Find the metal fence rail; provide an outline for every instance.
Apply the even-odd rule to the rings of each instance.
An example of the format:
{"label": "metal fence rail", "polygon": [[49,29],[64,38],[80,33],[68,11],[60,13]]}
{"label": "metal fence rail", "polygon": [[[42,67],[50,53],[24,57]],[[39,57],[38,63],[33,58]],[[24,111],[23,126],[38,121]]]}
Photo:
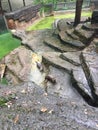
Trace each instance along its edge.
{"label": "metal fence rail", "polygon": [[[55,12],[57,10],[66,10],[75,9],[76,6],[76,2],[60,2],[55,4],[54,3],[54,8]],[[87,0],[85,0],[83,3],[83,6],[81,7],[86,8],[90,7],[90,0],[85,1]]]}
{"label": "metal fence rail", "polygon": [[[7,12],[9,12],[17,10],[25,6],[32,5],[33,5],[33,0],[1,0],[2,4],[3,11],[4,10]],[[66,10],[75,9],[76,3],[77,2],[71,2],[73,1],[69,2],[60,2],[54,3],[54,5],[53,6],[55,11],[58,10]],[[86,8],[90,6],[90,0],[84,0],[83,4],[83,8]],[[52,2],[51,4],[53,4]]]}
{"label": "metal fence rail", "polygon": [[3,16],[1,14],[0,17],[0,34],[2,34],[8,32],[6,24]]}

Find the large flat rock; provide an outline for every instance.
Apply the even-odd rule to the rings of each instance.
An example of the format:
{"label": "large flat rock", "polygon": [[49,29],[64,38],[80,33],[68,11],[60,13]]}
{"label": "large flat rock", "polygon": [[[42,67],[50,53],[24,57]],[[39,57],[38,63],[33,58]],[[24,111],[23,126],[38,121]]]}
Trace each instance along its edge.
{"label": "large flat rock", "polygon": [[73,64],[74,65],[78,66],[81,65],[80,61],[80,57],[81,51],[76,51],[78,52],[70,52],[62,53],[60,56],[61,58]]}
{"label": "large flat rock", "polygon": [[73,87],[77,88],[76,89],[84,99],[89,105],[96,106],[95,100],[94,99],[92,95],[92,92],[89,85],[87,80],[85,76],[85,74],[82,68],[80,66],[77,70],[73,70],[71,76],[71,80]]}
{"label": "large flat rock", "polygon": [[69,45],[65,44],[62,43],[59,38],[53,37],[54,36],[45,38],[44,43],[54,49],[61,52],[65,52],[70,51],[68,52],[72,51],[70,52],[74,51],[77,51],[78,49]]}
{"label": "large flat rock", "polygon": [[72,29],[70,29],[66,31],[67,35],[74,39],[75,40],[79,40],[81,38],[75,34],[74,33],[74,28]]}
{"label": "large flat rock", "polygon": [[98,53],[92,52],[94,53],[88,53],[90,52],[86,53],[84,52],[82,55],[84,66],[85,67],[87,72],[86,71],[88,82],[89,84],[93,93],[93,95],[97,101],[98,97]]}
{"label": "large flat rock", "polygon": [[78,102],[79,101],[80,103],[80,99],[82,104],[83,100],[81,96],[79,94],[73,87],[70,81],[70,74],[66,73],[66,71],[62,70],[59,69],[51,66],[49,66],[49,71],[48,75],[49,75],[55,79],[56,81],[56,83],[54,84],[48,81],[47,84],[47,92],[51,94],[56,94],[60,96],[60,97],[74,99]]}
{"label": "large flat rock", "polygon": [[18,38],[22,40],[22,45],[26,46],[31,50],[35,52],[42,52],[47,51],[45,52],[50,51],[54,51],[54,49],[49,47],[50,46],[45,45],[44,42],[44,38],[46,37],[50,37],[52,35],[53,31],[49,29],[45,29],[47,30],[40,30],[27,32],[19,30],[17,32],[17,30],[13,32],[13,35]]}
{"label": "large flat rock", "polygon": [[85,44],[88,44],[88,40],[90,40],[94,34],[94,31],[86,30],[82,29],[82,25],[79,25],[75,28],[74,33],[82,39],[82,42],[83,40]]}
{"label": "large flat rock", "polygon": [[66,31],[61,31],[60,30],[59,35],[61,39],[61,40],[70,45],[74,46],[78,48],[83,49],[85,46],[81,41],[77,40],[74,39],[69,36],[64,32]]}
{"label": "large flat rock", "polygon": [[67,61],[64,60],[60,58],[60,54],[62,53],[52,52],[46,52],[48,53],[43,53],[42,56],[43,56],[43,60],[47,63],[48,63],[54,66],[65,70],[66,70],[69,74],[72,69],[77,69],[77,67]]}

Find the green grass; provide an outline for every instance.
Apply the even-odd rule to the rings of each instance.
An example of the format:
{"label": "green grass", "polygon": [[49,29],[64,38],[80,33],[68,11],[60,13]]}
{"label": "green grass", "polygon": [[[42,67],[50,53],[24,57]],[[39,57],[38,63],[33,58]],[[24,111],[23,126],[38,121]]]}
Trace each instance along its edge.
{"label": "green grass", "polygon": [[12,37],[11,33],[7,33],[0,35],[0,59],[1,59],[10,52],[14,49],[21,45],[21,44],[20,40],[17,39]]}
{"label": "green grass", "polygon": [[[73,13],[69,13],[66,15],[67,14],[61,15],[52,16],[50,17],[46,17],[41,20],[38,22],[37,22],[29,27],[28,26],[27,31],[35,30],[46,29],[51,29],[52,26],[51,26],[55,19],[59,19],[66,18],[66,19],[70,18],[74,18],[75,16],[75,14]],[[91,12],[87,12],[89,11],[85,12],[82,12],[82,16],[89,17],[91,16]]]}

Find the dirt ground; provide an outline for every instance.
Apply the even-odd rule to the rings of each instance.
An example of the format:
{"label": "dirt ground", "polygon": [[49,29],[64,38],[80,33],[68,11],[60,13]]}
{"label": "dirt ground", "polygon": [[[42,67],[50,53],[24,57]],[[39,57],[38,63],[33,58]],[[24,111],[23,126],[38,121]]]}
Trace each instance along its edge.
{"label": "dirt ground", "polygon": [[87,105],[84,101],[80,101],[76,99],[66,98],[59,97],[57,94],[47,94],[44,90],[44,89],[34,84],[35,83],[27,82],[29,83],[24,83],[17,86],[4,86],[0,85],[0,101],[4,96],[6,100],[6,103],[2,105],[5,105],[0,107],[0,130],[89,130],[97,130],[98,128],[98,109]]}

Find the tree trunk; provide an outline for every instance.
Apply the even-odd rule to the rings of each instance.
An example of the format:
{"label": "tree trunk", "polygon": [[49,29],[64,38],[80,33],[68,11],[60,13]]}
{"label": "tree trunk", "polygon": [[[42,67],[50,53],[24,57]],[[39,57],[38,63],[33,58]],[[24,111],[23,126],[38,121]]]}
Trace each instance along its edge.
{"label": "tree trunk", "polygon": [[82,8],[83,0],[77,0],[76,3],[76,8],[75,15],[74,26],[77,26],[80,22],[81,16],[81,12]]}

